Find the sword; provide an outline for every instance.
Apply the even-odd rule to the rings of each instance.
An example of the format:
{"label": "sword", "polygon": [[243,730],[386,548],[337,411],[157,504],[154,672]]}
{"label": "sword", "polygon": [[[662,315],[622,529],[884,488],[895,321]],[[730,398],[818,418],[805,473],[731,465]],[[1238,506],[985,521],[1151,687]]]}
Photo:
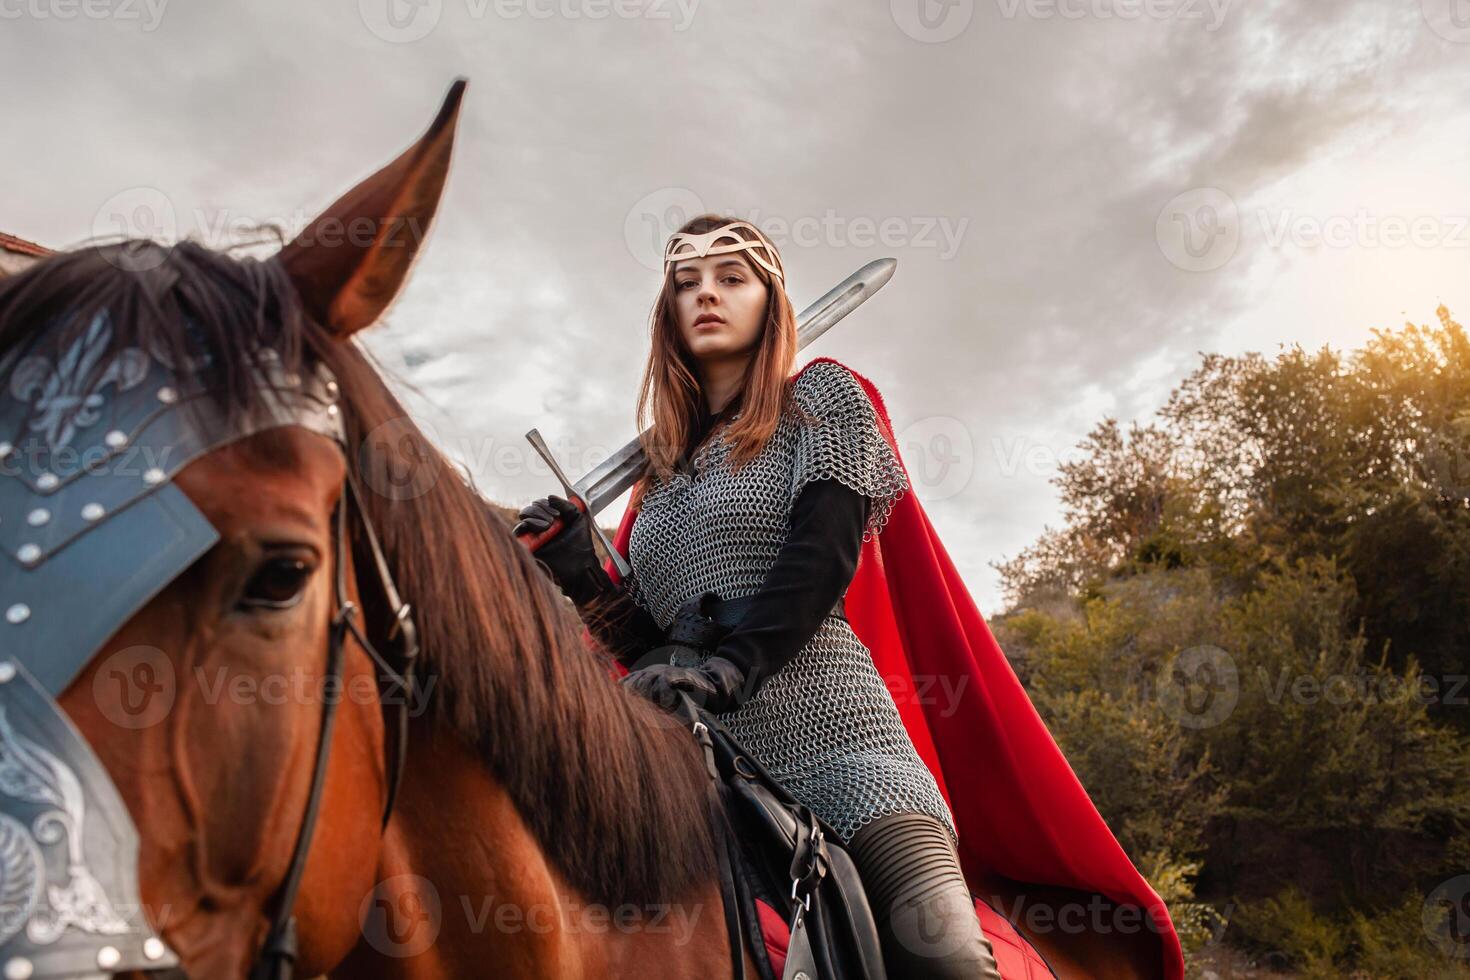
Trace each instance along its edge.
{"label": "sword", "polygon": [[[533,428],[525,436],[561,484],[569,501],[588,515],[594,531],[624,579],[631,573],[631,568],[593,518],[641,477],[647,462],[640,437],[632,440],[574,483],[570,481],[557,462],[538,430]],[[819,337],[877,292],[892,278],[897,264],[896,258],[883,258],[866,264],[803,311],[797,318],[797,346],[800,350]],[[524,535],[520,539],[533,553],[561,530],[562,522],[558,520],[541,533]]]}

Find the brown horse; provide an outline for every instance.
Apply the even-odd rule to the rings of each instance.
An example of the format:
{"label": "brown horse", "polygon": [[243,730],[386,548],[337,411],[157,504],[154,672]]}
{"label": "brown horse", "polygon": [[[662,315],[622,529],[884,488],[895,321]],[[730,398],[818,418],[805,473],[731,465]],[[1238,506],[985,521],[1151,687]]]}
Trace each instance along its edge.
{"label": "brown horse", "polygon": [[[582,643],[576,618],[523,547],[413,425],[351,336],[378,319],[405,281],[445,185],[461,89],[458,84],[433,127],[396,161],[360,183],[269,261],[240,259],[185,242],[169,248],[137,241],[56,255],[0,287],[0,362],[60,312],[107,308],[120,344],[210,355],[221,409],[250,412],[249,366],[268,345],[297,373],[324,362],[336,376],[350,447],[347,458],[333,440],[295,426],[266,430],[212,451],[181,470],[174,481],[221,535],[217,544],[122,626],[59,700],[98,754],[141,830],[140,881],[147,914],[193,977],[244,977],[256,958],[303,819],[321,719],[334,588],[334,516],[349,470],[363,487],[362,516],[379,531],[393,581],[418,612],[423,661],[401,793],[386,831],[382,826],[391,750],[374,664],[349,637],[322,804],[295,908],[300,936],[299,976],[723,977],[730,967],[701,759],[687,733],[662,721],[656,708],[625,692]],[[348,599],[364,607],[364,631],[380,637],[389,625],[381,597],[347,568]],[[140,657],[169,682],[165,705],[157,688],[119,689]],[[409,493],[390,479],[406,464],[419,467]]]}

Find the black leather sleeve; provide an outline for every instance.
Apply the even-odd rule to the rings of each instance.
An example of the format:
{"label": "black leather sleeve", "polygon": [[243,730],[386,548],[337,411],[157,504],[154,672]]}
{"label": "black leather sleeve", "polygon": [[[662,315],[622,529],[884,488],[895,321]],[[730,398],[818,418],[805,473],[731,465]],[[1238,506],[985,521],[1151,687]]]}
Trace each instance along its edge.
{"label": "black leather sleeve", "polygon": [[714,652],[745,670],[747,696],[754,693],[762,682],[790,660],[815,633],[825,615],[850,584],[858,563],[869,500],[835,479],[821,479],[805,484],[792,507],[789,535],[740,624],[726,636]]}

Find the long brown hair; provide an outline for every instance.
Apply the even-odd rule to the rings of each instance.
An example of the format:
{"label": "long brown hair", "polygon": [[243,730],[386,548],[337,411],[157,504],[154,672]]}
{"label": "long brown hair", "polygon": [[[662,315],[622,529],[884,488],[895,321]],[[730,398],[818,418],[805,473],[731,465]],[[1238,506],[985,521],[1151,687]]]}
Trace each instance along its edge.
{"label": "long brown hair", "polygon": [[[321,360],[337,375],[349,441],[348,465],[362,487],[377,487],[384,472],[429,472],[419,494],[364,493],[362,503],[379,534],[398,590],[416,611],[427,675],[428,721],[445,726],[473,748],[501,783],[552,862],[572,886],[593,902],[666,901],[714,878],[713,843],[703,761],[684,728],[666,723],[660,709],[616,684],[607,662],[581,643],[581,623],[525,547],[413,422],[358,343],[340,341],[306,314],[297,291],[279,261],[235,258],[187,240],[171,247],[130,241],[55,255],[0,283],[0,380],[42,340],[54,358],[105,309],[114,330],[110,347],[138,346],[182,360],[206,353],[208,390],[222,411],[250,413],[267,397],[250,379],[265,347],[274,347],[287,371],[305,372]],[[90,391],[109,359],[100,357],[82,389]],[[66,330],[42,332],[40,328],[58,316],[70,321]],[[435,765],[411,744],[410,765]]]}
{"label": "long brown hair", "polygon": [[[675,277],[670,263],[650,317],[651,348],[640,387],[635,420],[641,430],[647,417],[652,423],[641,438],[651,468],[634,490],[632,505],[637,510],[652,478],[665,479],[672,474],[703,411],[704,395],[696,361],[678,329],[675,305]],[[732,465],[737,467],[757,455],[775,430],[789,398],[789,378],[797,354],[796,317],[783,282],[759,265],[746,259],[747,267],[768,286],[768,298],[763,329],[739,389],[731,403],[742,413],[724,429]],[[706,213],[687,221],[676,233],[702,234],[742,219]],[[755,237],[738,227],[730,233],[748,241]]]}

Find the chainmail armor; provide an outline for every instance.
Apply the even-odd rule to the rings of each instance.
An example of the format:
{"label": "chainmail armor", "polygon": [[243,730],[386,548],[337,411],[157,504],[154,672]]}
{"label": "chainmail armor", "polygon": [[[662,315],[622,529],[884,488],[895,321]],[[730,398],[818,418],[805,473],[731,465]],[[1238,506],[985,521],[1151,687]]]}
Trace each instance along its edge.
{"label": "chainmail armor", "polygon": [[[786,539],[792,505],[800,489],[809,481],[832,477],[871,500],[863,540],[880,533],[897,499],[910,488],[906,474],[880,431],[874,408],[856,378],[842,365],[825,361],[810,365],[793,384],[793,402],[811,421],[789,408],[762,451],[738,470],[727,464],[729,446],[718,432],[694,453],[690,467],[650,486],[630,536],[631,594],[666,629],[682,603],[708,590],[726,599],[757,593]],[[868,651],[844,619],[828,614],[811,639],[738,710],[721,715],[721,722],[796,796],[848,840],[866,823],[893,812],[921,812],[937,817],[954,833],[953,818],[932,776],[913,747],[894,702]]]}

